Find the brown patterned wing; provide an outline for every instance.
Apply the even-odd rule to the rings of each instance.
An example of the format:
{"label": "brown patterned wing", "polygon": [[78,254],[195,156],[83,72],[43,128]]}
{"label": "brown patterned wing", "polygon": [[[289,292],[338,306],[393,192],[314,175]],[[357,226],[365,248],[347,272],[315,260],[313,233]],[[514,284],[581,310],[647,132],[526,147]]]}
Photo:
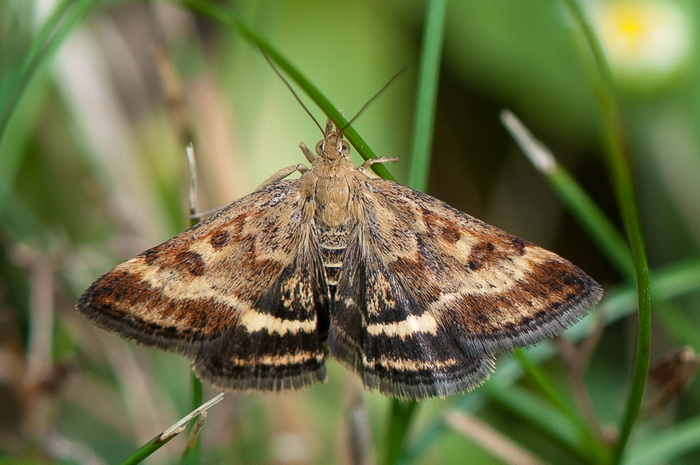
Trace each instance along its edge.
{"label": "brown patterned wing", "polygon": [[331,330],[329,341],[331,353],[360,374],[367,386],[391,395],[412,398],[447,395],[475,387],[487,377],[493,365],[494,354],[537,342],[558,334],[583,316],[602,296],[599,285],[571,263],[552,253],[460,212],[434,198],[404,186],[380,179],[367,179],[362,189],[364,224],[358,226],[355,239],[347,249],[337,291],[337,301],[331,311]]}
{"label": "brown patterned wing", "polygon": [[418,399],[437,396],[444,397],[454,393],[475,388],[493,370],[494,360],[492,355],[472,356],[465,354],[458,341],[439,328],[438,321],[407,285],[403,277],[392,272],[379,258],[370,239],[370,229],[358,226],[345,254],[343,268],[339,277],[336,299],[331,308],[330,316],[329,349],[333,356],[361,377],[365,386],[370,389],[377,389],[384,394],[409,399]]}
{"label": "brown patterned wing", "polygon": [[302,387],[318,380],[326,380],[324,366],[328,295],[313,230],[301,222],[302,201],[297,180],[285,180],[257,191],[231,204],[215,215],[164,243],[145,252],[107,272],[85,291],[76,305],[78,311],[103,328],[143,344],[180,353],[193,359],[195,369],[202,378],[220,387],[236,390],[279,390]]}

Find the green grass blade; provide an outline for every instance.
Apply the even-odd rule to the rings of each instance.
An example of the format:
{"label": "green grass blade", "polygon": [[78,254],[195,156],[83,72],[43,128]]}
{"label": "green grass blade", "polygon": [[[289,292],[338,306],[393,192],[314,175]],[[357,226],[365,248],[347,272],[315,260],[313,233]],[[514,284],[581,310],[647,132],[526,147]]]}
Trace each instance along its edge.
{"label": "green grass blade", "polygon": [[140,463],[174,438],[176,436],[171,436],[167,438],[163,439],[159,435],[148,442],[142,446],[131,456],[122,462],[121,465],[134,465]]}
{"label": "green grass blade", "polygon": [[390,411],[388,417],[388,421],[385,438],[384,459],[382,463],[386,465],[392,465],[398,462],[401,455],[404,442],[419,403],[415,401],[404,401],[397,399],[390,399]]}
{"label": "green grass blade", "polygon": [[5,77],[7,84],[3,86],[3,93],[0,97],[0,142],[2,141],[7,124],[20,101],[33,79],[50,60],[55,52],[66,37],[87,14],[98,0],[83,0],[73,1],[67,0],[58,6],[41,28],[22,62],[16,68],[15,74]]}
{"label": "green grass blade", "polygon": [[592,76],[592,80],[597,92],[603,125],[604,145],[608,167],[622,217],[633,260],[638,294],[638,317],[635,347],[635,357],[629,392],[624,415],[620,425],[620,435],[614,450],[612,463],[620,463],[630,435],[638,416],[646,383],[646,376],[649,364],[651,336],[651,290],[650,277],[645,248],[638,212],[630,159],[626,147],[620,106],[615,93],[612,75],[600,43],[580,4],[575,0],[564,0],[588,47],[597,71],[597,76]]}
{"label": "green grass blade", "polygon": [[[41,27],[26,53],[17,53],[16,47],[22,47],[21,38],[15,37],[0,45],[0,55],[5,55],[1,62],[7,68],[0,77],[0,146],[2,146],[11,119],[27,90],[35,78],[48,63],[65,38],[86,15],[98,0],[84,0],[74,1],[66,0],[56,8],[52,14]],[[17,150],[2,154],[3,160],[0,176],[0,210],[6,204],[6,196],[10,190],[21,159],[22,151]],[[21,18],[26,24],[17,26],[16,34],[32,34],[21,29],[31,23],[30,18]],[[11,62],[17,57],[21,57],[21,62],[17,63]]]}
{"label": "green grass blade", "polygon": [[57,5],[45,21],[32,41],[29,49],[24,58],[23,66],[19,69],[20,74],[27,72],[33,63],[41,60],[41,56],[50,44],[51,40],[59,26],[63,21],[65,16],[70,13],[71,4],[75,3],[70,0],[65,0]]}
{"label": "green grass blade", "polygon": [[[413,137],[409,170],[409,185],[417,190],[426,191],[430,165],[430,151],[433,135],[437,90],[447,4],[447,0],[430,0],[426,6],[426,17],[421,51],[416,103],[416,112],[414,116]],[[404,442],[419,403],[412,401],[406,402],[392,398],[385,443],[384,464],[389,465],[396,464],[401,456]]]}
{"label": "green grass blade", "polygon": [[408,185],[418,190],[425,192],[427,188],[430,167],[431,149],[434,131],[434,124],[440,66],[447,4],[447,0],[430,0],[426,7],[427,11],[422,44],[417,86],[416,107],[414,118],[413,132],[414,136],[412,141],[410,162],[408,174]]}

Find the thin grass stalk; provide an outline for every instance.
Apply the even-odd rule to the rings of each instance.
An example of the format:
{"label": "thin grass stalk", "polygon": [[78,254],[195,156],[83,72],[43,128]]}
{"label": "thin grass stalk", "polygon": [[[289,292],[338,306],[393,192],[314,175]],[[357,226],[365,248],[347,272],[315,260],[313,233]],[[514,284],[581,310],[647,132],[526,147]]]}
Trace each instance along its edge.
{"label": "thin grass stalk", "polygon": [[390,399],[390,409],[386,431],[383,464],[386,465],[393,465],[399,462],[403,451],[403,445],[418,405],[417,401],[404,401],[397,399]]}
{"label": "thin grass stalk", "polygon": [[[189,143],[185,150],[188,167],[190,184],[188,196],[189,226],[192,227],[199,223],[198,188],[198,182],[195,153],[192,143]],[[182,454],[180,463],[183,465],[198,465],[201,461],[201,441],[197,424],[194,424],[190,430],[191,438]],[[193,410],[203,403],[203,388],[202,381],[198,378],[193,369],[190,372],[190,409]]]}
{"label": "thin grass stalk", "polygon": [[620,106],[616,96],[612,74],[601,45],[580,4],[575,0],[564,0],[588,47],[598,75],[593,77],[593,83],[597,92],[603,125],[603,135],[606,160],[615,191],[634,265],[638,299],[638,316],[633,371],[624,414],[619,427],[619,439],[614,447],[611,463],[617,464],[621,462],[630,435],[639,414],[646,381],[650,355],[651,331],[651,294],[650,277],[645,248],[638,212],[630,158],[626,147]]}
{"label": "thin grass stalk", "polygon": [[[413,138],[409,170],[409,186],[422,191],[426,190],[430,167],[430,150],[432,143],[434,128],[434,119],[437,96],[438,81],[447,5],[447,0],[429,0],[426,5],[426,14],[419,66],[416,101],[416,112],[414,116]],[[398,399],[392,399],[385,442],[384,464],[393,465],[399,461],[410,425],[418,405],[415,401],[402,401]]]}
{"label": "thin grass stalk", "polygon": [[205,403],[198,406],[189,413],[174,424],[152,439],[139,448],[134,454],[121,463],[121,465],[131,465],[140,463],[185,430],[187,426],[193,419],[197,419],[205,415],[207,410],[212,407],[223,399],[224,394],[220,393]]}
{"label": "thin grass stalk", "polygon": [[420,191],[425,192],[427,188],[430,170],[431,150],[434,132],[435,111],[437,103],[438,82],[442,51],[447,4],[447,0],[430,0],[426,6],[426,18],[422,43],[417,85],[416,106],[413,128],[413,136],[408,176],[408,185]]}
{"label": "thin grass stalk", "polygon": [[[180,463],[183,465],[198,465],[201,461],[201,438],[196,423],[194,423],[190,429],[190,439],[181,457]],[[202,382],[192,370],[190,373],[190,408],[194,409],[198,406],[202,404],[203,398],[203,386]]]}

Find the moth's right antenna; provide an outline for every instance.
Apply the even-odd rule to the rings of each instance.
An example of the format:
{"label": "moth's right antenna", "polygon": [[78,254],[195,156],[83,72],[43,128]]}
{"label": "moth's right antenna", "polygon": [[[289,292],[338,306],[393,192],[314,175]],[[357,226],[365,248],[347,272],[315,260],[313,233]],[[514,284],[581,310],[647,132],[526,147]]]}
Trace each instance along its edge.
{"label": "moth's right antenna", "polygon": [[291,85],[274,64],[271,59],[265,51],[261,49],[263,55],[273,70],[279,77],[288,88],[301,106],[314,122],[323,134],[324,130],[318,122],[313,115],[308,109],[295,91]]}
{"label": "moth's right antenna", "polygon": [[340,131],[341,133],[357,119],[367,108],[371,104],[401,75],[405,70],[405,68],[397,72],[380,90],[365,103],[361,109],[357,112],[355,116],[351,118],[348,122]]}

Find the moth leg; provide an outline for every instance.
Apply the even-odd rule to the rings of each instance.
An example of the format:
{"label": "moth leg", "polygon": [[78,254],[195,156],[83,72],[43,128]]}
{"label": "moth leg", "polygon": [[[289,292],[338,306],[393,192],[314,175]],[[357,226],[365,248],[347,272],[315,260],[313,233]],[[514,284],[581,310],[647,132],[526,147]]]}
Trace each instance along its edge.
{"label": "moth leg", "polygon": [[376,175],[368,170],[370,166],[377,163],[394,162],[399,161],[399,157],[391,157],[381,156],[383,157],[372,158],[368,159],[361,165],[356,168],[365,174],[376,177]]}
{"label": "moth leg", "polygon": [[297,171],[302,174],[306,173],[310,169],[302,164],[297,164],[290,166],[286,167],[276,172],[263,182],[256,190],[258,190],[280,181],[285,178]]}
{"label": "moth leg", "polygon": [[400,158],[398,157],[390,157],[384,156],[380,157],[367,159],[360,167],[361,168],[368,168],[372,165],[378,163],[396,162],[400,160]]}
{"label": "moth leg", "polygon": [[304,142],[300,142],[299,145],[300,148],[304,154],[307,160],[312,164],[317,157],[317,155],[312,152],[306,145]]}

